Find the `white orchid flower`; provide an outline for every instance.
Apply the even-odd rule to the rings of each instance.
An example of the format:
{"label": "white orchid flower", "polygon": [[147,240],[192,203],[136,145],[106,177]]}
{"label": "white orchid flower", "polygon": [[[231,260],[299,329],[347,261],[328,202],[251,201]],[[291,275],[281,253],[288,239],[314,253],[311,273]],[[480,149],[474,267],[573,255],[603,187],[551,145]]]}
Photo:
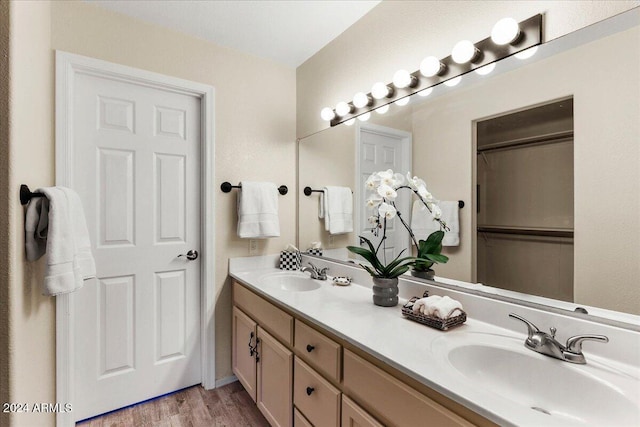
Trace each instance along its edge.
{"label": "white orchid flower", "polygon": [[397,192],[390,186],[385,184],[381,184],[377,191],[380,196],[388,200],[394,200],[397,196]]}
{"label": "white orchid flower", "polygon": [[435,205],[433,205],[433,206],[431,209],[433,218],[436,219],[440,219],[442,215],[442,212],[439,206]]}
{"label": "white orchid flower", "polygon": [[394,176],[394,181],[392,186],[397,189],[399,187],[403,185],[405,180],[403,175],[399,173],[395,173]]}
{"label": "white orchid flower", "polygon": [[413,177],[412,178],[410,172],[407,172],[407,175],[406,175],[409,187],[413,189],[414,190],[418,190],[419,187],[425,187],[426,189],[426,183],[421,179],[415,176]]}
{"label": "white orchid flower", "polygon": [[379,215],[387,219],[391,219],[395,217],[397,212],[395,208],[391,205],[383,202],[378,209],[378,211]]}
{"label": "white orchid flower", "polygon": [[372,225],[376,225],[378,222],[378,216],[369,216],[368,218],[368,222]]}
{"label": "white orchid flower", "polygon": [[381,184],[389,186],[393,186],[395,179],[393,170],[389,169],[387,170],[378,172],[378,176],[379,176]]}
{"label": "white orchid flower", "polygon": [[368,190],[373,191],[377,188],[380,183],[380,178],[377,173],[374,173],[369,176],[365,182],[365,185]]}
{"label": "white orchid flower", "polygon": [[425,202],[429,203],[434,201],[433,195],[427,190],[425,186],[421,186],[417,188],[417,191],[419,195]]}
{"label": "white orchid flower", "polygon": [[374,208],[378,206],[379,204],[383,202],[383,201],[382,197],[381,197],[376,194],[373,194],[367,199],[366,204],[368,208]]}

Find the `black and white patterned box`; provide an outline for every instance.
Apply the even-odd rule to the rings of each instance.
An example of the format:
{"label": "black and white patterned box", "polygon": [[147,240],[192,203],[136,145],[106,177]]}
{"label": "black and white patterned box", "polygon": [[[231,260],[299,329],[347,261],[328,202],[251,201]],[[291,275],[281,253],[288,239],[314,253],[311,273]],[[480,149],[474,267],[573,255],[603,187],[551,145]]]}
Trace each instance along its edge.
{"label": "black and white patterned box", "polygon": [[279,268],[283,270],[297,270],[301,263],[300,255],[298,252],[290,251],[280,251],[280,259]]}

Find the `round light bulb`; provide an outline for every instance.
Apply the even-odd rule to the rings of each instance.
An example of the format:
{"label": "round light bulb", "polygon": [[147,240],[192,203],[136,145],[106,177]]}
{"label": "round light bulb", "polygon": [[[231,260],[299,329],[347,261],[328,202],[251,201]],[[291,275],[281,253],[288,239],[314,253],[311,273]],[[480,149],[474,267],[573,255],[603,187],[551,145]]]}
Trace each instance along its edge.
{"label": "round light bulb", "polygon": [[371,94],[373,98],[378,99],[382,99],[391,95],[393,92],[391,88],[382,82],[376,82],[372,87]]}
{"label": "round light bulb", "polygon": [[492,72],[495,68],[496,64],[495,63],[491,63],[476,69],[475,72],[480,75],[486,75]]}
{"label": "round light bulb", "polygon": [[522,60],[527,59],[531,57],[537,52],[538,46],[534,46],[530,48],[522,51],[515,54],[515,57]]}
{"label": "round light bulb", "polygon": [[345,102],[339,102],[336,106],[335,111],[338,116],[344,116],[352,112],[352,106]]}
{"label": "round light bulb", "polygon": [[462,76],[458,76],[456,77],[451,79],[444,82],[445,85],[449,87],[453,87],[460,83],[461,79],[462,81]]}
{"label": "round light bulb", "polygon": [[335,118],[335,114],[333,110],[329,107],[326,107],[321,110],[321,118],[326,121],[330,121],[334,119]]}
{"label": "round light bulb", "polygon": [[387,104],[385,105],[380,107],[375,110],[378,114],[385,114],[389,109],[389,104]]}
{"label": "round light bulb", "polygon": [[353,105],[357,108],[361,108],[367,106],[371,104],[371,98],[363,92],[359,92],[354,95],[353,100]]}
{"label": "round light bulb", "polygon": [[398,100],[394,102],[394,104],[400,106],[404,106],[408,104],[410,100],[410,97],[408,96],[405,97]]}
{"label": "round light bulb", "polygon": [[345,125],[350,126],[354,124],[355,122],[355,118],[351,118],[353,119],[350,119],[344,122]]}
{"label": "round light bulb", "polygon": [[491,38],[494,43],[498,45],[506,45],[511,43],[515,41],[519,38],[520,33],[520,29],[518,24],[516,20],[512,18],[503,18],[496,23],[493,28],[491,34]]}
{"label": "round light bulb", "polygon": [[426,77],[432,77],[438,75],[442,73],[446,67],[443,63],[441,63],[439,59],[434,56],[429,56],[424,58],[420,65],[420,73]]}
{"label": "round light bulb", "polygon": [[418,91],[418,95],[422,97],[426,97],[430,95],[433,91],[433,87],[429,87],[429,88],[423,90],[419,92]]}
{"label": "round light bulb", "polygon": [[468,40],[462,40],[455,45],[452,51],[452,58],[456,63],[460,64],[464,64],[472,61],[478,56],[479,50]]}
{"label": "round light bulb", "polygon": [[394,86],[401,89],[402,88],[411,87],[415,86],[415,77],[411,75],[407,70],[401,69],[396,72],[393,77],[393,82]]}
{"label": "round light bulb", "polygon": [[396,88],[403,88],[407,87],[410,82],[410,77],[409,72],[403,69],[401,69],[396,72],[393,77],[393,83]]}
{"label": "round light bulb", "polygon": [[363,114],[358,116],[358,120],[363,121],[363,122],[369,120],[370,116],[371,118],[371,113],[369,112]]}

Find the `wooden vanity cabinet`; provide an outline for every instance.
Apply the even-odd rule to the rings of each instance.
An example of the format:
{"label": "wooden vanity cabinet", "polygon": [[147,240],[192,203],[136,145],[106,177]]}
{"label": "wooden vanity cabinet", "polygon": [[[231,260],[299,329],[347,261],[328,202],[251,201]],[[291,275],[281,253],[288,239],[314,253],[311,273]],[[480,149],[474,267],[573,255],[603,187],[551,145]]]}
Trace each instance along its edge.
{"label": "wooden vanity cabinet", "polygon": [[[254,294],[249,295],[241,291],[236,295],[234,285],[234,303],[239,302],[245,306],[249,306],[254,302],[258,308],[257,316],[253,312],[251,317],[236,305],[233,309],[232,330],[232,364],[233,372],[255,402],[262,413],[273,427],[291,427],[293,423],[293,402],[292,398],[293,382],[293,352],[265,329],[277,330],[279,337],[292,337],[293,318],[281,310]],[[236,301],[237,296],[241,297]]]}
{"label": "wooden vanity cabinet", "polygon": [[255,347],[257,340],[257,323],[250,318],[236,307],[233,308],[232,329],[232,368],[234,373],[255,403],[256,399],[257,377],[257,363],[255,357]]}
{"label": "wooden vanity cabinet", "polygon": [[258,347],[256,355],[257,365],[257,385],[256,402],[259,409],[272,426],[278,426],[283,427],[292,425],[293,406],[291,397],[293,384],[293,353],[260,327],[258,325]]}
{"label": "wooden vanity cabinet", "polygon": [[422,420],[429,420],[429,425],[464,427],[476,425],[483,426],[496,426],[489,421],[421,384],[408,385],[412,380],[344,341],[321,329],[311,326],[234,281],[233,286],[233,371],[272,426],[329,427],[335,426],[352,427],[411,426]]}

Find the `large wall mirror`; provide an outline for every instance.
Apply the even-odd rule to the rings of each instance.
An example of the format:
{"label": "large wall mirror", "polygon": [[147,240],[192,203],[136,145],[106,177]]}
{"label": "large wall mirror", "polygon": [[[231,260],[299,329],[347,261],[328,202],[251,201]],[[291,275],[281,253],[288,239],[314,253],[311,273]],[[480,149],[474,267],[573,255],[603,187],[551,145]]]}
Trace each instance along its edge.
{"label": "large wall mirror", "polygon": [[[640,305],[640,9],[635,9],[539,46],[535,55],[527,59],[505,58],[487,76],[469,72],[455,88],[438,84],[428,96],[413,95],[408,106],[390,105],[387,114],[372,113],[369,121],[333,127],[299,140],[299,247],[306,250],[312,242],[321,242],[325,256],[347,261],[350,256],[344,247],[358,243],[358,234],[367,226],[362,184],[369,168],[388,169],[421,177],[436,198],[443,201],[464,201],[465,207],[459,210],[459,245],[443,248],[450,262],[436,266],[436,281],[449,279],[492,286],[475,285],[475,289],[569,310],[581,305],[588,306],[591,315],[639,324]],[[354,211],[354,233],[330,234],[319,216],[319,193],[303,194],[305,186],[317,190],[327,186],[341,186],[353,189]]]}

